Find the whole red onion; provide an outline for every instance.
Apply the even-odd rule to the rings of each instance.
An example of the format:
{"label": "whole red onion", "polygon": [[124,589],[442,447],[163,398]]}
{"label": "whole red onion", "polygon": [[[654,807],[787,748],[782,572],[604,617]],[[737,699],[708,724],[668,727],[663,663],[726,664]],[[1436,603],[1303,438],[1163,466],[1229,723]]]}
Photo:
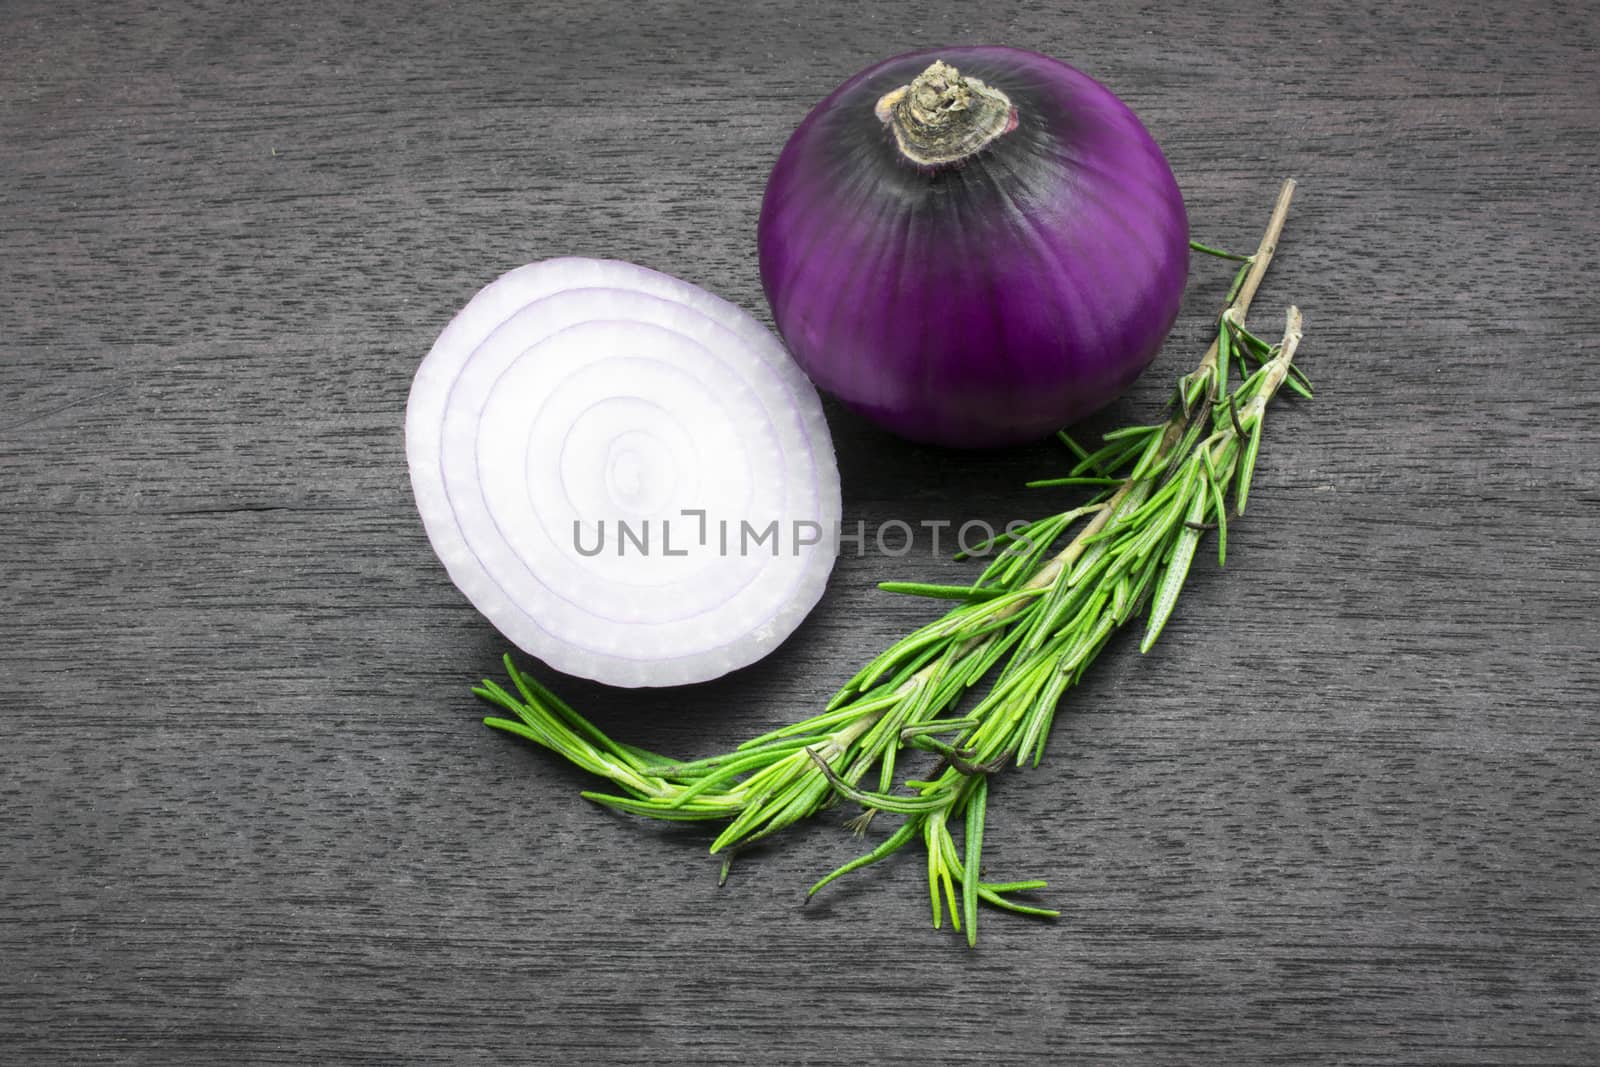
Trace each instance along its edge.
{"label": "whole red onion", "polygon": [[1054,58],[1004,47],[950,47],[883,60],[845,82],[811,111],[783,148],[766,189],[758,230],[761,277],[778,328],[796,359],[819,386],[888,429],[913,440],[962,447],[1000,446],[1040,438],[1104,406],[1132,383],[1154,357],[1177,314],[1187,272],[1188,228],[1182,197],[1164,156],[1134,114],[1102,84]]}

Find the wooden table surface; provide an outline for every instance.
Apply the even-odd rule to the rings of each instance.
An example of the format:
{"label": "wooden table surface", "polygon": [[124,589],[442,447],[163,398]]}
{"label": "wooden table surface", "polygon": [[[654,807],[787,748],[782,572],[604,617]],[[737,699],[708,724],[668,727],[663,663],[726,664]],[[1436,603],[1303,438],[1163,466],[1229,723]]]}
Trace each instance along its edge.
{"label": "wooden table surface", "polygon": [[[749,3],[96,3],[8,0],[0,13],[0,1055],[7,1064],[121,1062],[1600,1063],[1599,387],[1599,22],[1588,4],[1210,5]],[[1078,64],[1125,96],[1169,154],[1199,239],[1251,247],[1284,175],[1302,187],[1255,322],[1300,304],[1317,400],[1274,409],[1248,514],[1231,531],[1227,569],[1201,562],[1161,646],[1144,657],[1125,634],[1067,702],[1043,767],[994,780],[987,863],[1008,876],[1048,878],[1055,924],[988,913],[978,949],[930,926],[922,863],[910,852],[800,905],[804,885],[860,850],[832,813],[742,858],[723,889],[704,829],[642,825],[582,802],[583,774],[483,726],[468,684],[495,671],[506,644],[452,587],[421,533],[404,468],[402,414],[412,372],[445,321],[480,285],[512,265],[559,254],[623,257],[688,277],[764,317],[752,237],[766,171],[793,124],[837,82],[877,58],[916,47],[979,41],[1029,46]],[[905,559],[845,555],[813,617],[768,661],[714,683],[675,691],[617,692],[534,669],[606,728],[646,747],[700,755],[811,711],[866,658],[932,610],[873,590],[877,579],[971,576],[922,540]],[[1058,447],[963,455],[897,443],[830,405],[848,521],[999,519],[1039,514],[1055,500],[1020,483],[1062,472]],[[1175,376],[1197,357],[1227,269],[1197,261],[1180,322],[1152,372],[1096,426],[1155,416]]]}

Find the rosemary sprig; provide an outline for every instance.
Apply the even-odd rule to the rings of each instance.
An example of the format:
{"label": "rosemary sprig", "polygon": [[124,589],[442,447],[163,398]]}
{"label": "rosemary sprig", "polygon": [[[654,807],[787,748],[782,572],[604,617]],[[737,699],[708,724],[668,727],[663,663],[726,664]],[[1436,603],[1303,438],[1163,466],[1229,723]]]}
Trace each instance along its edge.
{"label": "rosemary sprig", "polygon": [[[807,899],[834,880],[920,841],[925,851],[934,927],[940,927],[947,907],[951,924],[975,944],[979,903],[1038,917],[1058,914],[1015,897],[1046,886],[1042,881],[985,882],[981,865],[989,775],[1011,762],[1039,764],[1058,705],[1119,627],[1146,614],[1141,651],[1149,651],[1170,618],[1202,538],[1216,530],[1219,563],[1225,560],[1230,493],[1243,514],[1261,441],[1267,405],[1284,385],[1307,397],[1311,387],[1292,362],[1301,338],[1301,314],[1291,306],[1281,341],[1270,345],[1245,328],[1246,314],[1276,249],[1295,184],[1285,181],[1258,250],[1246,257],[1195,244],[1194,250],[1241,262],[1212,343],[1196,368],[1180,380],[1167,421],[1109,432],[1094,453],[1061,435],[1077,461],[1064,477],[1031,484],[1086,486],[1098,490],[1085,505],[1035,521],[983,547],[995,554],[971,587],[884,582],[885,590],[961,602],[863,666],[819,714],[745,742],[728,753],[692,761],[675,760],[615,742],[506,660],[515,694],[489,681],[473,691],[515,717],[488,717],[485,723],[542,745],[611,783],[618,792],[583,792],[584,797],[617,810],[658,819],[727,821],[710,851],[729,852],[785,828],[842,798],[863,806],[854,824],[860,833],[878,812],[905,819],[881,844],[812,885]],[[919,778],[904,778],[900,758],[910,750],[938,757]],[[949,714],[981,682],[984,694],[960,717]],[[958,849],[951,824],[963,829]]]}

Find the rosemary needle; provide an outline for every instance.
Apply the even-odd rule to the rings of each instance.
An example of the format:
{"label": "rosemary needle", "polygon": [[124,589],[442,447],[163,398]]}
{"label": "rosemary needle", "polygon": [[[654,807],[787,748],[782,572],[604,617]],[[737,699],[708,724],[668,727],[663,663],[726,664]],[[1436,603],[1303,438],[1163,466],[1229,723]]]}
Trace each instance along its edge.
{"label": "rosemary needle", "polygon": [[[1065,476],[1029,483],[1038,486],[1086,486],[1099,491],[1085,505],[1037,520],[983,546],[997,553],[971,587],[884,582],[889,591],[961,602],[875,657],[814,717],[768,733],[719,756],[682,763],[615,742],[505,660],[515,694],[488,680],[474,692],[516,718],[490,717],[484,722],[550,749],[619,789],[617,794],[586,792],[583,796],[621,811],[659,819],[728,821],[711,848],[729,854],[845,798],[863,806],[860,828],[878,811],[905,819],[882,843],[815,883],[806,896],[919,840],[923,844],[934,925],[944,916],[975,945],[979,903],[1036,917],[1058,914],[1014,898],[1045,887],[1044,881],[985,882],[981,865],[989,776],[1006,763],[1039,763],[1059,703],[1119,627],[1146,613],[1142,652],[1152,647],[1172,615],[1202,538],[1216,529],[1219,564],[1225,557],[1230,492],[1242,515],[1259,451],[1266,407],[1283,385],[1308,398],[1311,384],[1293,363],[1301,337],[1300,311],[1290,307],[1281,341],[1270,345],[1244,326],[1249,307],[1273,256],[1295,185],[1285,181],[1256,252],[1241,256],[1194,243],[1194,250],[1240,262],[1211,345],[1197,367],[1180,381],[1173,413],[1166,422],[1107,433],[1093,453],[1061,433],[1076,462]],[[907,750],[937,758],[918,778],[902,777],[899,759]],[[960,715],[953,708],[985,680],[986,692]],[[949,828],[963,830],[959,850]]]}

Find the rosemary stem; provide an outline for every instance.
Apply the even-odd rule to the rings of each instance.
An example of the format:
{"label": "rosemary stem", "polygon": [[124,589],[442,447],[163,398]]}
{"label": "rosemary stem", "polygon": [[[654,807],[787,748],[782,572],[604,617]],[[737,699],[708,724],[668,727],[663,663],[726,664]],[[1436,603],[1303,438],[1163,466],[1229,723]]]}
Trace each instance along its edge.
{"label": "rosemary stem", "polygon": [[1291,306],[1287,311],[1285,332],[1277,353],[1266,365],[1266,374],[1260,389],[1244,408],[1241,414],[1246,421],[1261,417],[1268,403],[1275,395],[1291,372],[1291,364],[1303,336],[1303,317],[1298,307]]}
{"label": "rosemary stem", "polygon": [[[1255,252],[1250,258],[1249,267],[1242,284],[1224,314],[1232,313],[1241,326],[1275,253],[1296,187],[1295,179],[1289,178],[1282,183],[1266,228]],[[1221,340],[1221,331],[1212,342],[1199,365],[1198,372],[1209,372],[1216,366]]]}
{"label": "rosemary stem", "polygon": [[1286,179],[1282,184],[1266,229],[1256,251],[1251,258],[1251,264],[1244,283],[1231,306],[1236,309],[1241,324],[1247,314],[1251,303],[1271,262],[1287,218],[1288,210],[1297,184],[1293,178]]}

